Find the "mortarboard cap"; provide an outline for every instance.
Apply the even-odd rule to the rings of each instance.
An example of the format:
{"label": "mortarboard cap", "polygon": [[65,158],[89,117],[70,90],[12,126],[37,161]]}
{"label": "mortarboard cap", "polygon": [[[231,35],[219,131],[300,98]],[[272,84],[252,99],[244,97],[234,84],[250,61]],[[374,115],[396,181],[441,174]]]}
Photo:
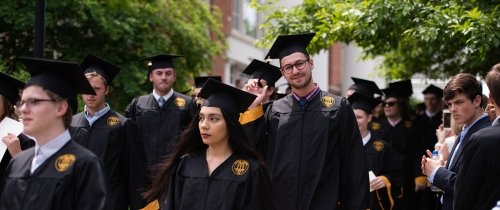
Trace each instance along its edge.
{"label": "mortarboard cap", "polygon": [[179,55],[175,55],[163,54],[159,54],[161,55],[157,55],[141,59],[143,61],[145,61],[149,69],[149,71],[151,71],[158,68],[175,68],[174,66],[173,59],[178,58],[183,56]]}
{"label": "mortarboard cap", "polygon": [[15,105],[18,100],[19,100],[20,96],[19,92],[25,85],[26,84],[6,74],[0,72],[0,95],[4,96],[12,105]]}
{"label": "mortarboard cap", "polygon": [[27,70],[31,75],[31,77],[27,83],[26,87],[33,85],[40,86],[58,95],[59,96],[68,100],[69,105],[74,113],[76,112],[78,107],[77,98],[77,94],[90,94],[95,95],[95,93],[88,81],[85,77],[83,72],[78,64],[73,62],[60,61],[25,57],[18,57],[17,59],[25,65]]}
{"label": "mortarboard cap", "polygon": [[314,37],[315,33],[306,33],[308,34],[286,35],[280,35],[275,41],[265,58],[277,59],[278,57],[280,60],[284,57],[297,52],[301,52],[305,54],[309,54],[306,49],[313,37]]}
{"label": "mortarboard cap", "polygon": [[150,74],[154,69],[163,68],[171,68],[175,69],[173,59],[175,59],[184,56],[178,55],[162,54],[158,54],[160,55],[157,55],[141,59],[141,61],[146,62],[146,64],[148,68],[148,75],[145,83],[147,83]]}
{"label": "mortarboard cap", "polygon": [[371,113],[373,108],[382,102],[380,99],[378,99],[355,92],[348,98],[349,102],[350,102],[353,109],[360,109],[366,111],[367,113]]}
{"label": "mortarboard cap", "polygon": [[277,67],[268,63],[264,62],[254,59],[246,68],[243,72],[244,73],[251,76],[251,78],[258,79],[262,79],[266,80],[267,84],[274,87],[276,82],[282,75],[279,67]]}
{"label": "mortarboard cap", "polygon": [[411,80],[401,80],[403,81],[392,82],[394,83],[389,83],[389,87],[381,91],[385,92],[384,93],[386,97],[406,98],[410,97],[413,94]]}
{"label": "mortarboard cap", "polygon": [[234,87],[212,79],[208,79],[204,86],[202,88],[198,96],[204,99],[203,106],[215,107],[219,107],[227,112],[235,118],[238,119],[240,113],[244,112],[253,102],[255,100],[256,96],[252,94]]}
{"label": "mortarboard cap", "polygon": [[103,59],[91,54],[87,54],[87,55],[80,65],[81,69],[86,73],[91,72],[95,72],[104,77],[109,86],[110,85],[112,81],[120,71],[120,67],[117,66]]}
{"label": "mortarboard cap", "polygon": [[217,81],[222,82],[222,80],[221,76],[198,76],[194,78],[195,87],[197,88],[201,88],[205,84],[208,79],[212,79]]}
{"label": "mortarboard cap", "polygon": [[436,86],[431,84],[432,85],[430,85],[425,89],[424,89],[422,93],[425,94],[435,94],[438,98],[442,98],[443,96],[443,89],[440,88]]}
{"label": "mortarboard cap", "polygon": [[358,92],[367,96],[374,97],[374,94],[383,95],[383,93],[382,91],[377,85],[374,81],[362,79],[360,78],[351,77],[354,83],[355,84],[349,88],[352,89]]}

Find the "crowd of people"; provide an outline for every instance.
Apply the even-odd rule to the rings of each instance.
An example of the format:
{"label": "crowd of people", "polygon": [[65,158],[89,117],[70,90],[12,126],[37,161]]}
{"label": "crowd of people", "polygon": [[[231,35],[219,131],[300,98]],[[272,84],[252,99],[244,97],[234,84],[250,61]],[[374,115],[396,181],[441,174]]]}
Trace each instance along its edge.
{"label": "crowd of people", "polygon": [[[325,209],[413,209],[417,210],[492,209],[500,199],[500,186],[496,180],[500,175],[500,133],[498,118],[500,111],[500,64],[493,66],[484,79],[490,91],[489,96],[483,96],[480,82],[472,74],[460,73],[452,77],[443,89],[431,84],[423,91],[424,103],[414,107],[409,106],[413,92],[410,80],[394,81],[382,90],[373,81],[352,77],[354,83],[343,97],[321,90],[312,76],[314,62],[306,49],[315,34],[280,35],[264,58],[279,60],[279,67],[254,59],[243,72],[251,76],[242,89],[224,84],[219,76],[194,77],[196,89],[191,97],[172,89],[177,77],[174,62],[183,56],[163,54],[142,59],[148,72],[146,81],[152,84],[152,92],[133,99],[122,115],[106,102],[106,96],[111,93],[110,85],[120,71],[120,67],[89,53],[81,63],[23,57],[15,58],[24,65],[31,76],[26,83],[0,73],[0,120],[7,118],[21,121],[24,127],[22,134],[10,133],[1,139],[8,149],[0,162],[0,209],[228,209],[284,209],[288,210]],[[275,82],[283,76],[288,83],[291,93],[277,94]],[[80,93],[85,105],[82,112],[76,113]]]}

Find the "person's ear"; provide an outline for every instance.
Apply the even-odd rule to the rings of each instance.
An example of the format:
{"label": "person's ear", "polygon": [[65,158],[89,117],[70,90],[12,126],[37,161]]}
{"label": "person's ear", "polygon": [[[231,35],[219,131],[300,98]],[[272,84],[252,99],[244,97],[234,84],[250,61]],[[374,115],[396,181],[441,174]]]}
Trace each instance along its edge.
{"label": "person's ear", "polygon": [[61,117],[65,115],[65,114],[69,108],[69,104],[68,101],[64,100],[56,103],[59,105],[57,105],[57,109],[56,113],[57,117]]}

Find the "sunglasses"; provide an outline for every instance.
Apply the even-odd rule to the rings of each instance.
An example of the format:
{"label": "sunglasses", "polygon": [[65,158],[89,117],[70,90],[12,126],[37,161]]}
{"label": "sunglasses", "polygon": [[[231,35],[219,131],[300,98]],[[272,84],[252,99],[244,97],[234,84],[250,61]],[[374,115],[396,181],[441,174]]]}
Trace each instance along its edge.
{"label": "sunglasses", "polygon": [[399,102],[384,102],[381,104],[385,107],[386,106],[391,107],[397,104]]}

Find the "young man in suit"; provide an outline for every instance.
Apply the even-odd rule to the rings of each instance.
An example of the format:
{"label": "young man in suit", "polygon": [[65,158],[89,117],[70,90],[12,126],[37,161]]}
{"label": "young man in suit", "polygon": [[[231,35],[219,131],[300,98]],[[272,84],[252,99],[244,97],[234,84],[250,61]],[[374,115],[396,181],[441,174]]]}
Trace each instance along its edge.
{"label": "young man in suit", "polygon": [[487,85],[490,91],[489,98],[490,104],[493,104],[495,108],[496,118],[491,127],[483,129],[471,136],[467,145],[464,145],[463,159],[460,167],[468,170],[463,170],[458,174],[455,186],[454,205],[454,210],[471,209],[491,209],[500,198],[500,185],[497,184],[500,176],[500,148],[500,124],[499,120],[500,112],[500,64],[496,64],[487,75],[485,79]]}
{"label": "young man in suit", "polygon": [[444,191],[440,200],[443,210],[449,210],[453,209],[453,200],[455,181],[457,176],[460,172],[460,167],[463,157],[463,148],[468,142],[471,135],[479,130],[490,126],[491,122],[488,116],[484,112],[481,106],[482,94],[482,90],[481,85],[472,74],[465,73],[461,73],[454,76],[451,80],[445,87],[444,92],[444,99],[448,106],[455,122],[460,124],[464,124],[462,131],[458,136],[454,146],[445,166],[444,160],[437,160],[431,159],[432,155],[428,149],[427,152],[430,157],[422,157],[421,163],[422,171],[427,176],[429,181],[435,186]]}

